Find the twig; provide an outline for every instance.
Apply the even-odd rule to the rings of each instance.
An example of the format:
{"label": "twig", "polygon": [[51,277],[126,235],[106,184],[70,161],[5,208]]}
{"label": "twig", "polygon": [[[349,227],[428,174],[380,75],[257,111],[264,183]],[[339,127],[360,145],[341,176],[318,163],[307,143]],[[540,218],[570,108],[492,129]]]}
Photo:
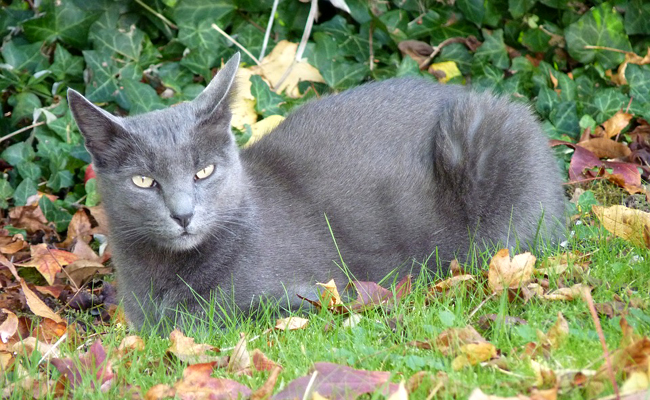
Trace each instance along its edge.
{"label": "twig", "polygon": [[65,332],[54,344],[46,353],[42,356],[37,365],[42,363],[60,344],[61,343],[67,338],[67,332]]}
{"label": "twig", "polygon": [[317,4],[317,0],[311,0],[311,6],[306,25],[300,42],[298,47],[293,61],[285,71],[281,77],[278,82],[273,85],[273,88],[279,88],[289,75],[293,69],[296,64],[301,60],[306,47],[307,42],[310,36],[311,31],[316,17],[318,8]]}
{"label": "twig", "polygon": [[582,290],[583,297],[587,304],[593,320],[603,349],[607,371],[613,387],[616,396],[616,400],[620,398],[620,393],[613,370],[611,360],[600,322],[594,305],[593,299],[591,295],[590,290]]}
{"label": "twig", "polygon": [[586,49],[600,50],[604,50],[608,51],[617,52],[625,54],[631,53],[628,51],[622,50],[620,49],[602,46],[585,45],[583,48]]}
{"label": "twig", "polygon": [[138,4],[154,15],[171,28],[174,29],[178,29],[178,27],[161,14],[147,5],[141,0],[135,0]]}
{"label": "twig", "polygon": [[369,68],[371,72],[373,71],[374,67],[374,56],[373,41],[374,21],[371,21],[369,28]]}
{"label": "twig", "polygon": [[454,38],[449,38],[445,40],[436,46],[434,46],[432,52],[419,66],[420,69],[426,69],[434,58],[439,54],[443,47],[449,44],[454,43],[465,43],[468,38],[460,37],[452,37]]}
{"label": "twig", "polygon": [[267,46],[274,21],[275,14],[278,6],[279,0],[274,0],[271,13],[268,24],[266,29],[262,47],[259,58],[261,60],[264,58],[266,51]]}
{"label": "twig", "polygon": [[259,66],[261,66],[261,64],[259,60],[253,55],[243,46],[228,34],[215,24],[214,23],[210,26],[216,30],[224,36],[240,49],[247,55]]}
{"label": "twig", "polygon": [[307,400],[309,397],[309,393],[314,382],[318,374],[318,373],[317,369],[312,375],[305,390],[302,400]]}
{"label": "twig", "polygon": [[22,133],[33,128],[40,126],[46,123],[45,121],[41,121],[25,127],[24,127],[13,132],[0,138],[0,142],[1,142],[21,133]]}
{"label": "twig", "polygon": [[467,318],[469,320],[477,313],[479,309],[483,307],[487,301],[488,301],[496,295],[496,292],[493,292],[492,294],[485,299],[471,312]]}

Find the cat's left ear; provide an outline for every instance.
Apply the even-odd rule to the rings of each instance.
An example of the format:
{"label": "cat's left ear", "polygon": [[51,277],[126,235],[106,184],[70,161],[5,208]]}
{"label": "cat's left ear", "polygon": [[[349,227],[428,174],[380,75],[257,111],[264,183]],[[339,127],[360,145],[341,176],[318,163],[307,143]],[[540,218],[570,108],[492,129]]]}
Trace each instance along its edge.
{"label": "cat's left ear", "polygon": [[197,116],[202,117],[206,117],[212,114],[218,109],[228,108],[228,103],[227,98],[234,82],[239,65],[240,59],[240,54],[236,53],[219,71],[209,84],[192,102],[195,108]]}

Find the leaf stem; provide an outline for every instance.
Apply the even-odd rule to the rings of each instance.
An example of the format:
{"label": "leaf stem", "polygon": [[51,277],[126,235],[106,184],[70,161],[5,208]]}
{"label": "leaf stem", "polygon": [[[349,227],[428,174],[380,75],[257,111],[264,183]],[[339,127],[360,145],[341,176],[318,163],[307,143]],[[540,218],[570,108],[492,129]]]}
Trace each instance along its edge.
{"label": "leaf stem", "polygon": [[259,58],[261,60],[264,58],[266,51],[267,46],[274,21],[275,14],[278,6],[279,0],[274,0],[271,13],[268,24],[266,29],[262,47]]}
{"label": "leaf stem", "polygon": [[163,22],[171,28],[174,29],[178,29],[178,26],[176,25],[170,21],[164,16],[146,4],[141,0],[135,0],[138,4],[151,13],[157,17]]}
{"label": "leaf stem", "polygon": [[239,43],[232,37],[215,24],[214,23],[210,26],[224,36],[240,49],[247,55],[259,66],[261,66],[261,64],[259,60],[242,45]]}
{"label": "leaf stem", "polygon": [[45,121],[41,121],[31,125],[21,128],[11,133],[0,138],[0,142],[4,141],[14,136],[29,130],[36,127],[40,126],[46,123]]}

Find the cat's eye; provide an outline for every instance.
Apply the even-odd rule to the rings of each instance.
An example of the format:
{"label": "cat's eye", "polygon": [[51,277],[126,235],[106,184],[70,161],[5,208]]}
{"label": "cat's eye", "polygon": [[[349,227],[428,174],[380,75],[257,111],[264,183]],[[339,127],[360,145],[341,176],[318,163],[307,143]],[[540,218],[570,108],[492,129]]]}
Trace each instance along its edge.
{"label": "cat's eye", "polygon": [[198,171],[195,175],[195,180],[199,180],[204,179],[210,176],[214,171],[214,165],[209,165],[204,168]]}
{"label": "cat's eye", "polygon": [[132,178],[133,183],[137,186],[143,188],[148,188],[153,187],[156,185],[156,181],[152,178],[146,176],[138,175],[134,175]]}

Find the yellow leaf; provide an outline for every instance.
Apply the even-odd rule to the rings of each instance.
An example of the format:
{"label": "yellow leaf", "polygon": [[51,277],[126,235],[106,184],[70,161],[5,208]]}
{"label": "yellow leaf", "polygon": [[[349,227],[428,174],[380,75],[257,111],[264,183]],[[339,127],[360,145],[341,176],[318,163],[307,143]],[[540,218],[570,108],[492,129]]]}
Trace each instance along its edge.
{"label": "yellow leaf", "polygon": [[619,134],[629,123],[634,116],[619,109],[612,117],[607,120],[602,124],[602,128],[599,126],[596,130],[595,135],[602,137],[611,138]]}
{"label": "yellow leaf", "polygon": [[235,80],[235,91],[233,94],[230,105],[232,113],[232,126],[243,131],[245,124],[252,125],[257,121],[257,113],[255,110],[255,105],[256,101],[251,92],[251,85],[250,78],[253,74],[251,70],[247,68],[240,68],[237,72]]}
{"label": "yellow leaf", "polygon": [[557,322],[551,327],[546,335],[546,337],[550,343],[552,348],[557,348],[565,341],[569,334],[569,327],[568,323],[561,312],[558,312]]}
{"label": "yellow leaf", "polygon": [[[332,278],[330,281],[324,284],[322,283],[315,283],[325,289],[321,294],[321,299],[323,300],[323,307],[331,307],[336,305],[343,304],[335,282]],[[328,304],[324,304],[325,302]]]}
{"label": "yellow leaf", "polygon": [[[448,82],[451,79],[458,76],[461,76],[461,73],[457,65],[454,61],[443,61],[445,62],[436,63],[429,65],[429,72],[436,76],[439,82],[444,83]],[[442,71],[442,74],[438,73]]]}
{"label": "yellow leaf", "polygon": [[53,285],[56,274],[61,271],[62,267],[75,261],[79,258],[75,254],[65,251],[57,249],[48,249],[47,244],[40,244],[31,246],[31,261],[24,263],[15,265],[26,267],[35,267],[46,279],[49,285]]}
{"label": "yellow leaf", "polygon": [[488,282],[491,289],[498,293],[507,288],[517,288],[525,285],[531,280],[534,272],[534,267],[536,259],[532,254],[528,252],[517,255],[510,260],[509,249],[502,249],[490,260],[488,275]]}
{"label": "yellow leaf", "polygon": [[[300,93],[298,89],[299,82],[304,81],[319,82],[324,83],[324,80],[318,70],[305,61],[301,60],[294,62],[298,44],[282,40],[275,47],[261,62],[261,66],[254,66],[250,68],[252,73],[260,75],[265,78],[271,83],[270,86],[275,92],[280,93],[284,92],[290,97],[296,98],[300,97]],[[284,78],[279,87],[276,87],[282,78]],[[288,74],[286,74],[290,67],[291,68]]]}
{"label": "yellow leaf", "polygon": [[487,361],[497,356],[497,352],[496,347],[492,344],[488,342],[482,342],[480,343],[472,343],[461,346],[459,350],[461,354],[452,361],[452,368],[457,371],[467,366],[475,365],[481,362]]}
{"label": "yellow leaf", "polygon": [[289,318],[278,319],[275,326],[275,329],[282,330],[294,330],[303,329],[309,324],[309,320],[303,318],[297,317],[287,317]]}
{"label": "yellow leaf", "polygon": [[650,377],[648,373],[640,371],[636,371],[631,373],[621,388],[621,393],[626,394],[648,389],[650,386]]}
{"label": "yellow leaf", "polygon": [[51,319],[58,323],[64,322],[62,318],[52,311],[27,285],[21,277],[20,282],[21,286],[26,299],[27,304],[29,308],[34,314],[42,317]]}
{"label": "yellow leaf", "polygon": [[251,127],[252,135],[249,139],[244,146],[245,148],[250,146],[255,143],[265,135],[270,132],[278,126],[285,118],[280,115],[271,115],[249,126]]}
{"label": "yellow leaf", "polygon": [[541,297],[546,300],[563,301],[571,301],[577,298],[582,298],[583,294],[585,290],[591,291],[590,287],[584,284],[580,283],[567,288],[561,288],[547,294],[542,294]]}
{"label": "yellow leaf", "polygon": [[592,209],[594,213],[598,218],[605,229],[613,234],[631,242],[636,245],[649,247],[650,243],[650,213],[639,210],[631,209],[621,205],[616,205],[606,208],[599,206],[593,206]]}

